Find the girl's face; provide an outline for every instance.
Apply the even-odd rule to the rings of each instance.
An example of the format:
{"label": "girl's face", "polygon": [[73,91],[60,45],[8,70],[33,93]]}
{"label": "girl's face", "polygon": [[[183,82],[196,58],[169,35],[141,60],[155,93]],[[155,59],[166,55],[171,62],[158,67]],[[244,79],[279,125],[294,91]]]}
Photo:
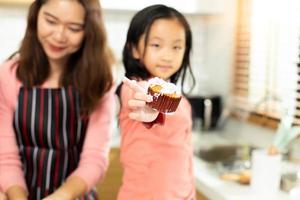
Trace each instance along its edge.
{"label": "girl's face", "polygon": [[159,77],[166,80],[170,78],[174,74],[178,71],[182,64],[183,59],[185,51],[185,31],[182,25],[175,19],[157,19],[152,25],[149,32],[149,36],[146,48],[145,45],[145,33],[141,38],[138,43],[138,47],[133,49],[133,54],[134,58],[139,59],[145,66],[149,73],[153,76]]}
{"label": "girl's face", "polygon": [[72,53],[76,52],[81,46],[84,36],[84,31],[85,9],[78,1],[74,0],[48,0],[41,8],[38,15],[37,32],[38,38],[50,62],[53,61],[66,61]]}

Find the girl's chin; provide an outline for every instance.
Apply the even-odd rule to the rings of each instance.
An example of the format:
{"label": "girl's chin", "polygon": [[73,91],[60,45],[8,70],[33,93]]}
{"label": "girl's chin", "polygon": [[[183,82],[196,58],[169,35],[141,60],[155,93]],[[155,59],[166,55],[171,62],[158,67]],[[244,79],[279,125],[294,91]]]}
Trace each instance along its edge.
{"label": "girl's chin", "polygon": [[166,81],[170,79],[171,76],[165,75],[159,75],[155,76],[158,77]]}

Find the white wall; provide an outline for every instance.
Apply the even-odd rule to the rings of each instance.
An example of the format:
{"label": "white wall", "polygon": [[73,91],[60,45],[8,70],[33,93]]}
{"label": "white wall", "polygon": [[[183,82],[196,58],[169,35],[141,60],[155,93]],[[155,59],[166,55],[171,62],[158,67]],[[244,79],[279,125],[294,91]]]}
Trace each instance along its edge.
{"label": "white wall", "polygon": [[0,62],[2,62],[6,59],[13,53],[17,50],[24,35],[24,31],[26,27],[27,7],[28,6],[14,7],[8,7],[0,6],[0,30],[1,28],[0,35]]}
{"label": "white wall", "polygon": [[215,94],[220,94],[226,97],[230,93],[232,81],[233,80],[232,73],[234,62],[235,45],[236,23],[236,18],[237,11],[236,4],[236,0],[226,0],[226,8],[224,13],[220,16],[214,16],[208,17],[206,22],[207,26],[207,33],[206,37],[208,42],[205,48],[206,52],[207,52],[205,60],[205,73],[206,71],[208,81],[206,81],[206,85],[208,93]]}
{"label": "white wall", "polygon": [[[225,96],[229,95],[232,63],[234,48],[234,37],[235,15],[236,0],[186,0],[185,2],[193,1],[195,5],[199,6],[196,12],[192,11],[183,10],[191,26],[193,34],[193,49],[191,62],[197,82],[196,88],[193,90],[192,95],[215,94],[220,94]],[[26,25],[27,6],[12,7],[0,5],[0,62],[2,62],[10,55],[17,50],[22,39]],[[129,21],[136,11],[128,9],[124,10],[113,9],[107,5],[107,9],[104,9],[104,18],[107,29],[109,42],[114,52],[119,63],[116,70],[118,80],[123,74],[121,63],[121,54],[125,39]],[[171,5],[172,1],[168,1]],[[181,1],[174,1],[175,2],[183,2]]]}

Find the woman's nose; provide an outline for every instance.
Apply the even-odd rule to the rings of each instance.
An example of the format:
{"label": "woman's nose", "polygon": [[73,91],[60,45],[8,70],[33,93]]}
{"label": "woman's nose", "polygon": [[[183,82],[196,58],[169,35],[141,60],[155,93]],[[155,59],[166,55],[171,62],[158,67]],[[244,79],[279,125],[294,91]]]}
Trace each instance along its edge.
{"label": "woman's nose", "polygon": [[58,26],[55,31],[54,33],[54,37],[57,42],[66,42],[67,39],[65,31],[65,27],[63,26]]}

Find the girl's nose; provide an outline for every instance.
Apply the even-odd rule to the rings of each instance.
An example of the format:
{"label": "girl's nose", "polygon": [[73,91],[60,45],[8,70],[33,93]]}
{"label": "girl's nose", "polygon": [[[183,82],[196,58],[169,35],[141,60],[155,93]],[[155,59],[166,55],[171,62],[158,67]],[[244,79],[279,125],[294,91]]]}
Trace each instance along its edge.
{"label": "girl's nose", "polygon": [[172,51],[169,49],[165,49],[163,52],[163,58],[162,56],[163,60],[167,61],[171,61],[173,56]]}

